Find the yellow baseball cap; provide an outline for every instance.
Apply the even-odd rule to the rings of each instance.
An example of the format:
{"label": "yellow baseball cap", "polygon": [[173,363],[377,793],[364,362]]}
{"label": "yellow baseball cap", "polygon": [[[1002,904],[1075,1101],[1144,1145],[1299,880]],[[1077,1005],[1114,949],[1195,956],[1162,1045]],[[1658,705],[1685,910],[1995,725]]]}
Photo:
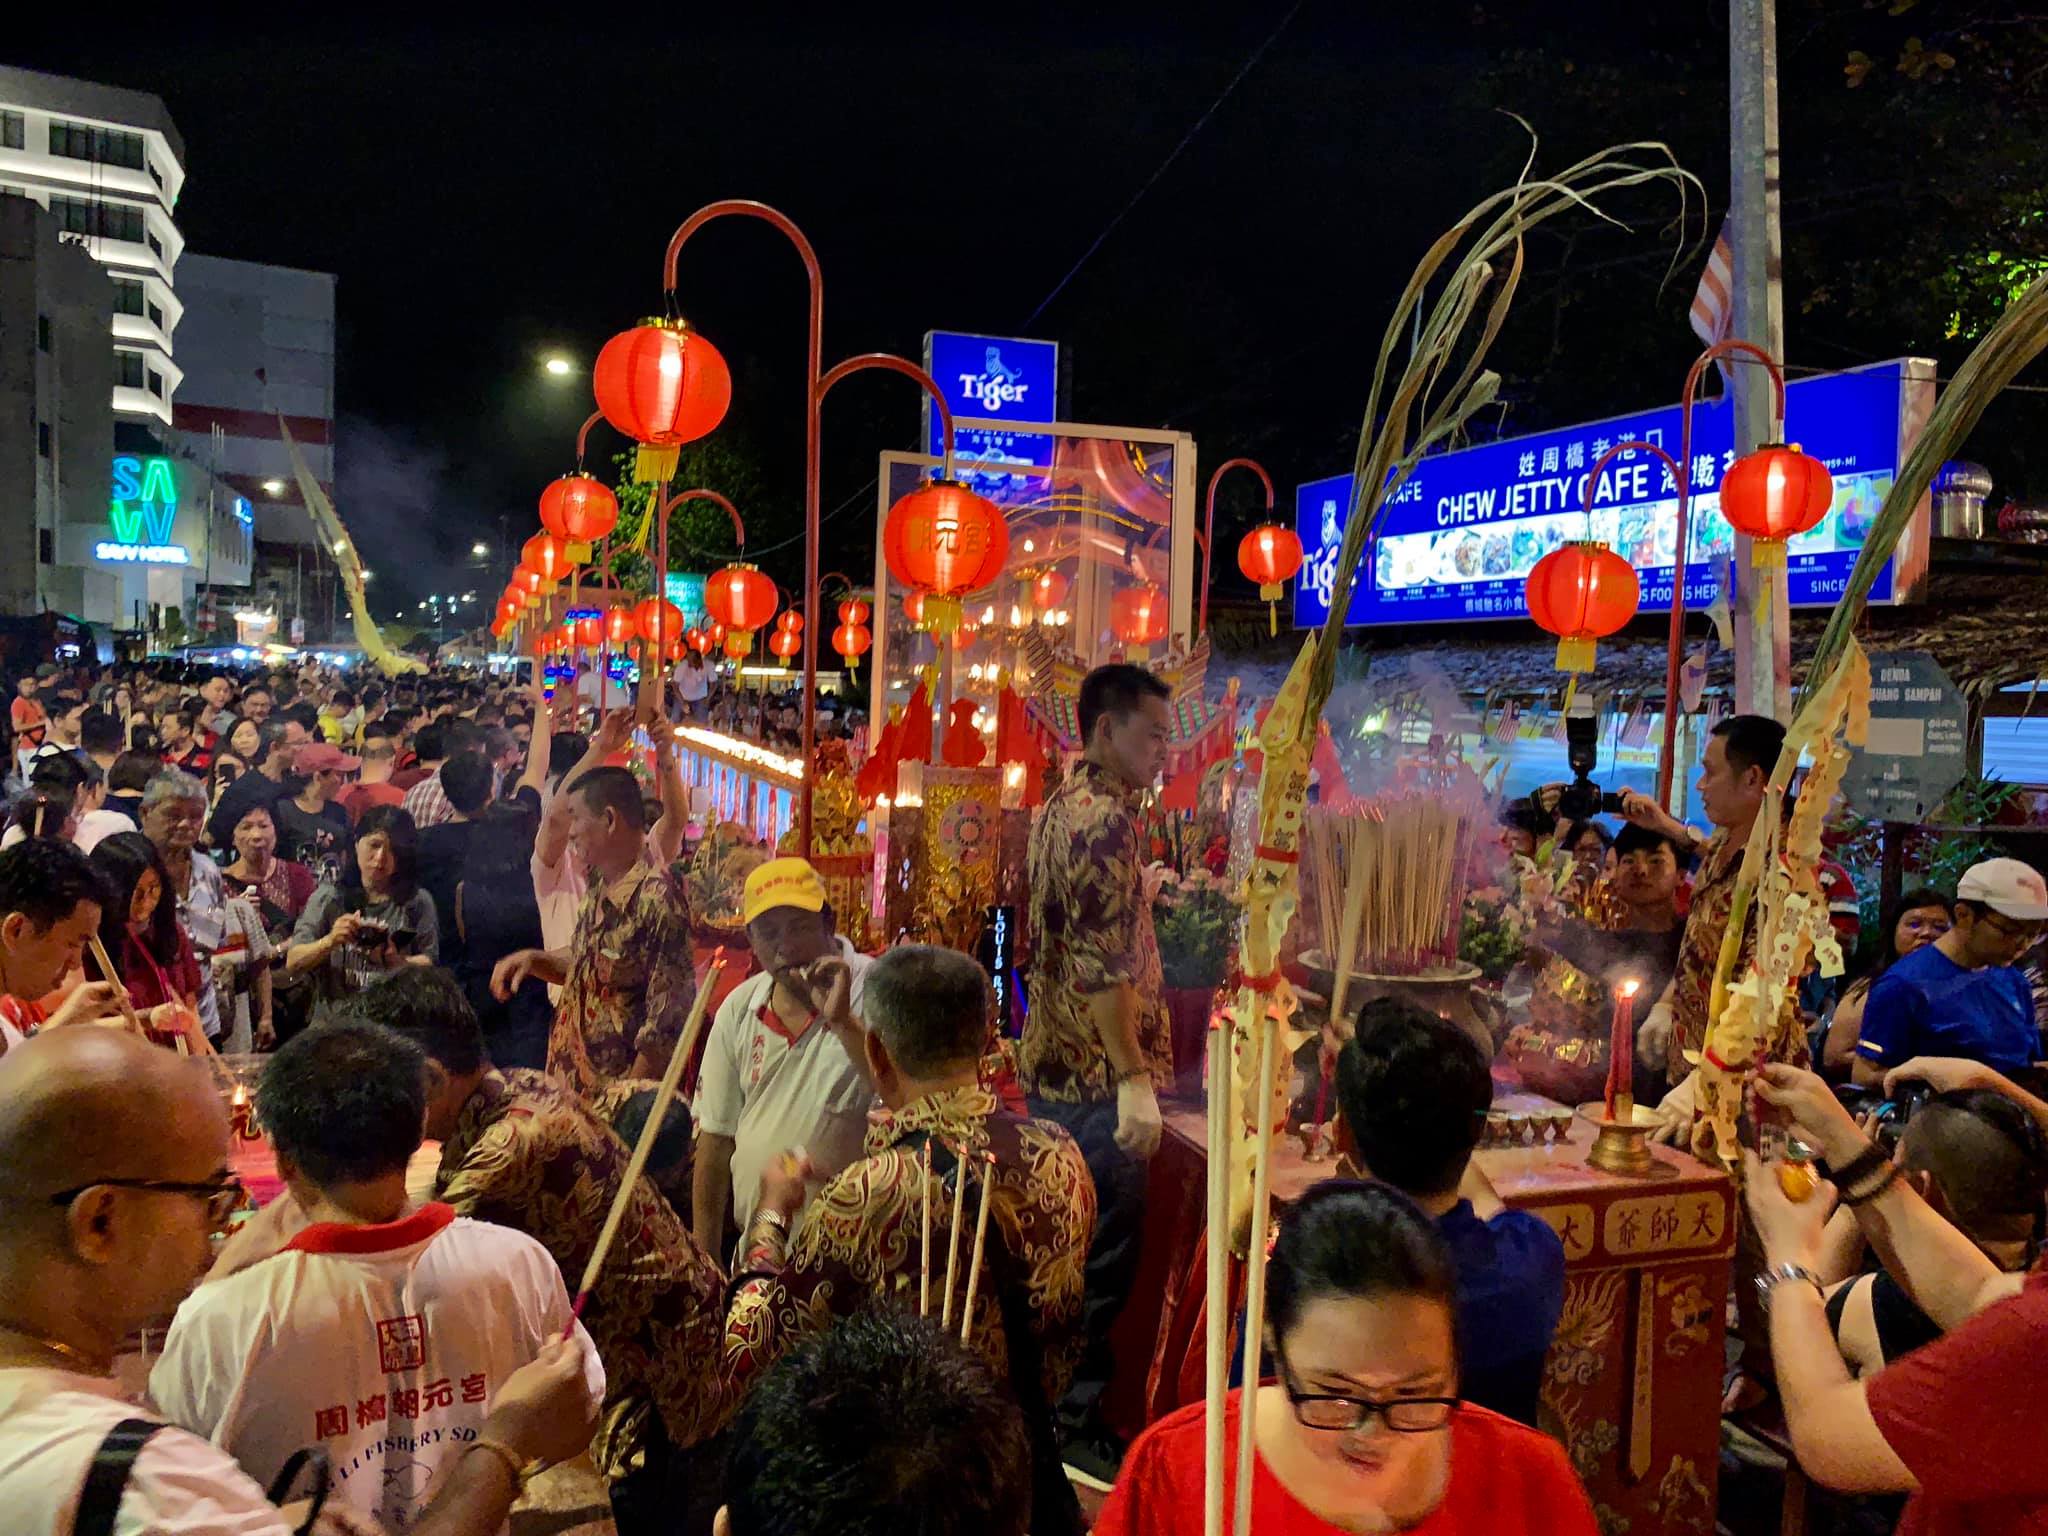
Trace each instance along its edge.
{"label": "yellow baseball cap", "polygon": [[812,912],[821,912],[827,904],[827,892],[821,877],[806,860],[796,857],[782,857],[769,860],[756,867],[747,877],[743,892],[742,921],[749,924],[771,909],[789,907]]}

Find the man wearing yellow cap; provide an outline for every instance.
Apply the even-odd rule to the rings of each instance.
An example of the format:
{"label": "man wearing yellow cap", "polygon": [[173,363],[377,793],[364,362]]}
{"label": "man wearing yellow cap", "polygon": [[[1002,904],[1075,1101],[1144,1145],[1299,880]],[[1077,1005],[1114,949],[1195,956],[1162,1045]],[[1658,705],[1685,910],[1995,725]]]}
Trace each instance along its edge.
{"label": "man wearing yellow cap", "polygon": [[836,933],[823,880],[806,860],[784,856],[759,865],[746,879],[741,911],[760,971],[729,993],[713,1021],[693,1110],[699,1131],[693,1175],[693,1228],[700,1246],[721,1260],[728,1251],[727,1211],[743,1233],[755,1214],[763,1171],[774,1158],[801,1147],[819,1179],[829,1179],[860,1155],[874,1089],[865,1069],[862,1027],[856,1018],[867,960]]}

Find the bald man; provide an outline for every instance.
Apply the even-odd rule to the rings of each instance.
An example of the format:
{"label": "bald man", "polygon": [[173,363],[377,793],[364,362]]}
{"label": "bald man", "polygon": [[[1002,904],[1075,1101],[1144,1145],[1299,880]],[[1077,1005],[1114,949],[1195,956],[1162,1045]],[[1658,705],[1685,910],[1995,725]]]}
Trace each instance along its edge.
{"label": "bald man", "polygon": [[[296,1527],[221,1449],[142,1414],[119,1397],[112,1376],[116,1353],[136,1328],[165,1317],[205,1267],[212,1238],[244,1197],[227,1169],[227,1118],[204,1066],[118,1031],[74,1028],[40,1034],[0,1057],[0,1502],[9,1536],[288,1536]],[[555,1345],[506,1380],[486,1422],[414,1529],[415,1536],[486,1536],[505,1522],[527,1460],[572,1458],[586,1446],[595,1420],[579,1345]],[[123,1437],[141,1445],[124,1477],[113,1475],[112,1509],[86,1495],[87,1474]],[[322,1533],[363,1532],[361,1517],[322,1516]]]}

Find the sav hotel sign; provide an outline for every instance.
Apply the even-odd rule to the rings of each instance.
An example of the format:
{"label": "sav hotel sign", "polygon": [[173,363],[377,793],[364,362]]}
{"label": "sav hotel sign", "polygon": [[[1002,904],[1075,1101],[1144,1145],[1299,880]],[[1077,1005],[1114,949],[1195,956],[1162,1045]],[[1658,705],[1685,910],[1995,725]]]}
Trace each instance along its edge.
{"label": "sav hotel sign", "polygon": [[114,539],[94,544],[94,558],[105,562],[174,565],[190,564],[189,550],[170,540],[178,504],[173,461],[166,457],[122,455],[114,457],[109,517]]}

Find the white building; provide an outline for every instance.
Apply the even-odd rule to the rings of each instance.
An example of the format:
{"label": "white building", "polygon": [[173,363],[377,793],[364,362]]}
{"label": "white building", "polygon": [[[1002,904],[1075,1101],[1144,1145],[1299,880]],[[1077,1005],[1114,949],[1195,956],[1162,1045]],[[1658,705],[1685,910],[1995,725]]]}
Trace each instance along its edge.
{"label": "white building", "polygon": [[[172,215],[185,178],[185,146],[162,100],[152,94],[31,71],[0,66],[0,191],[25,195],[50,210],[64,241],[83,246],[114,278],[112,404],[119,421],[169,426],[181,375],[174,358],[173,338],[183,314],[173,279],[184,245]],[[123,449],[143,450],[148,445],[121,432]]]}

